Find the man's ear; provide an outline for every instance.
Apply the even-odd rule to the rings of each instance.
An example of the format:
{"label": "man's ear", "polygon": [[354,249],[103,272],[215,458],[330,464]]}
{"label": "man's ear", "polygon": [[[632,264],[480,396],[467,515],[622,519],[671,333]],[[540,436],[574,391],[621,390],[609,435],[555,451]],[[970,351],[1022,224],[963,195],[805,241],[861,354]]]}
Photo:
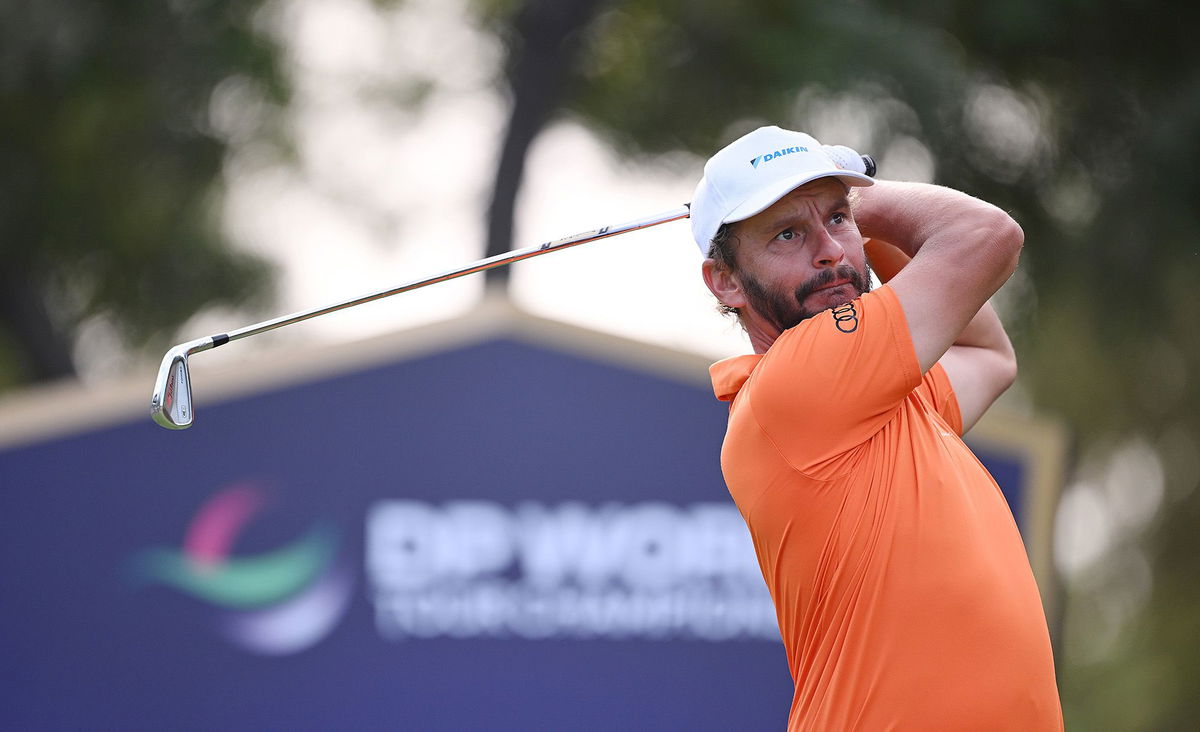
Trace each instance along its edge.
{"label": "man's ear", "polygon": [[734,308],[743,308],[748,304],[744,293],[736,274],[732,272],[712,258],[706,258],[702,265],[703,278],[707,287],[722,305]]}

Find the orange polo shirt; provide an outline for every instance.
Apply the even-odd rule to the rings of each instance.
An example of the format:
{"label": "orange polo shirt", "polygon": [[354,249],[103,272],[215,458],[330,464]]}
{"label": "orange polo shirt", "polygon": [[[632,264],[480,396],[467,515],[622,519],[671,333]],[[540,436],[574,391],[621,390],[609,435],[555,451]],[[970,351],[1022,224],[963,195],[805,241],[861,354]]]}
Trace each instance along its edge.
{"label": "orange polo shirt", "polygon": [[960,439],[961,419],[955,395],[940,364],[922,376],[902,308],[891,289],[885,286],[841,308],[827,310],[782,334],[765,354],[735,357],[715,364],[711,370],[716,396],[732,403],[721,463],[730,493],[748,524],[763,574],[773,598],[795,688],[788,730],[841,730],[1061,730],[1063,724],[1046,621],[1031,568],[1009,507],[994,480]]}

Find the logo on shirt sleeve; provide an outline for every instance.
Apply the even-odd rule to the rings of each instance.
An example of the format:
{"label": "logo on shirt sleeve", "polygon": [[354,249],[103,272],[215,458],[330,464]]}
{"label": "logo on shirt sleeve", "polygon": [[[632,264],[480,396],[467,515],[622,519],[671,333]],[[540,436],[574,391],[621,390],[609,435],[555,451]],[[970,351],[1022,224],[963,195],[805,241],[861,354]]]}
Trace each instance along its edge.
{"label": "logo on shirt sleeve", "polygon": [[856,331],[859,323],[857,314],[854,303],[852,302],[833,309],[832,313],[835,321],[835,326],[840,332],[847,333],[852,333]]}

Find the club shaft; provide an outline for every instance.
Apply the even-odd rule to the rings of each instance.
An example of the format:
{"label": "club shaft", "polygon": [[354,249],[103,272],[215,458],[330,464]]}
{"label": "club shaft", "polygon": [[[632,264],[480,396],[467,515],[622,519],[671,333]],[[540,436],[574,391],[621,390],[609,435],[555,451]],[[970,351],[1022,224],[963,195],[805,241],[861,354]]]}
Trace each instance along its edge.
{"label": "club shaft", "polygon": [[598,240],[689,217],[689,207],[685,205],[650,217],[632,221],[616,226],[609,226],[526,248],[512,251],[486,258],[456,269],[348,300],[313,309],[301,311],[243,327],[225,334],[210,336],[211,346],[193,349],[193,352],[219,346],[225,343],[279,328],[323,315],[472,274],[508,265],[513,263]]}

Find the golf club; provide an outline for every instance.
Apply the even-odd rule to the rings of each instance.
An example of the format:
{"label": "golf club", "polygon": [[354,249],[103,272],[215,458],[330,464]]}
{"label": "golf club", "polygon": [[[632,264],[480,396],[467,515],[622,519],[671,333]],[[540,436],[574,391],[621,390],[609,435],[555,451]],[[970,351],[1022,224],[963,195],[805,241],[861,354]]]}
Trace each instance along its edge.
{"label": "golf club", "polygon": [[[650,217],[598,229],[489,257],[459,268],[359,297],[313,309],[301,311],[243,327],[239,329],[190,341],[174,346],[165,355],[159,369],[151,399],[151,415],[155,422],[168,429],[180,430],[190,427],[195,419],[188,360],[191,355],[212,349],[230,342],[338,311],[471,274],[496,268],[556,251],[689,217],[689,203],[677,208]],[[840,166],[873,176],[877,167],[869,154],[860,156],[849,149],[839,146],[822,146]]]}
{"label": "golf club", "polygon": [[160,366],[151,399],[151,415],[156,423],[170,429],[185,429],[194,422],[194,414],[188,360],[190,356],[237,340],[334,312],[453,279],[594,241],[686,218],[690,209],[685,205],[650,217],[599,229],[486,258],[459,268],[352,299],[275,318],[225,333],[210,336],[176,345],[167,352]]}

